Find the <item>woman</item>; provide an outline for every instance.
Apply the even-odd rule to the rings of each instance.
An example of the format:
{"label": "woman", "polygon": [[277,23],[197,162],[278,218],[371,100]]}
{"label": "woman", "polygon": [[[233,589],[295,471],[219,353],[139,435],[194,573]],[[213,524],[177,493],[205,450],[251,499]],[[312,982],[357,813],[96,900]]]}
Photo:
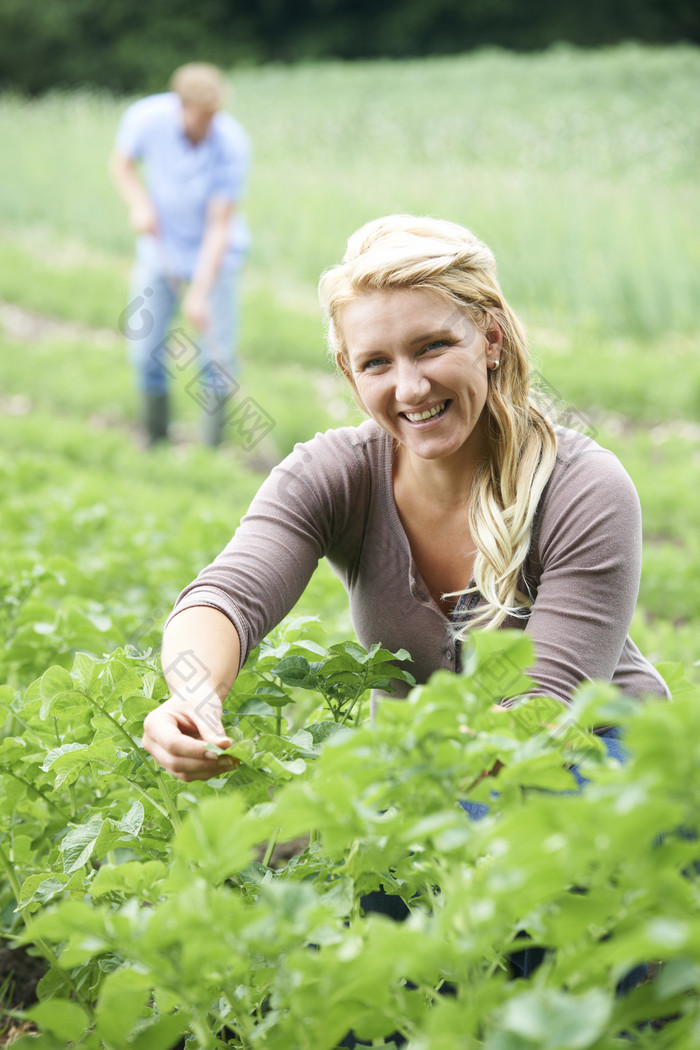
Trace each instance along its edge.
{"label": "woman", "polygon": [[532,634],[536,656],[533,695],[553,696],[567,704],[574,688],[585,679],[611,680],[630,696],[668,695],[663,681],[628,636],[639,584],[641,541],[640,503],[631,481],[615,456],[579,433],[552,425],[530,396],[528,354],[523,329],[500,292],[492,252],[468,230],[446,221],[392,215],[370,223],[351,236],[343,262],[323,275],[319,290],[335,360],[369,419],[358,427],[329,431],[300,446],[267,478],[228,547],[180,596],[164,634],[163,665],[173,696],[146,718],[144,746],[163,767],[184,781],[217,776],[233,762],[205,751],[206,742],[229,746],[221,721],[221,705],[250,651],[294,606],[321,557],[326,556],[347,587],[356,634],[365,646],[378,641],[391,650],[405,647],[414,657],[410,669],[420,683],[439,667],[459,671],[461,642],[471,629],[517,627]]}

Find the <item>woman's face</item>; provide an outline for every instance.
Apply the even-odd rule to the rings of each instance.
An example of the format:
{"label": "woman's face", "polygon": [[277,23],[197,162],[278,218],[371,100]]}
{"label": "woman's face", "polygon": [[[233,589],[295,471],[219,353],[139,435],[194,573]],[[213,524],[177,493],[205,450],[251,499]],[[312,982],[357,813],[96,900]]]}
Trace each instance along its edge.
{"label": "woman's face", "polygon": [[348,376],[370,416],[392,437],[421,459],[438,460],[466,450],[483,414],[488,388],[488,364],[499,360],[502,338],[498,325],[484,335],[468,318],[467,313],[431,289],[402,289],[363,293],[340,309],[339,324],[347,350]]}

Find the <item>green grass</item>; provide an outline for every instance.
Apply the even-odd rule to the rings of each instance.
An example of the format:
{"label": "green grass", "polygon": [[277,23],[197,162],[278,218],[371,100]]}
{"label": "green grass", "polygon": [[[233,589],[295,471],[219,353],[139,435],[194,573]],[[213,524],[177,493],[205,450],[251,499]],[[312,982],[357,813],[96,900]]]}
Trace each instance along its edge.
{"label": "green grass", "polygon": [[[657,49],[629,46],[590,53],[564,47],[528,57],[492,51],[451,58],[406,62],[338,63],[239,70],[234,74],[234,110],[253,136],[255,162],[247,205],[255,242],[245,274],[241,351],[245,389],[277,422],[262,452],[272,461],[318,430],[358,418],[328,366],[315,292],[319,272],[339,258],[350,231],[383,212],[406,210],[443,216],[468,224],[496,250],[504,293],[529,326],[537,368],[621,459],[638,487],[644,511],[645,566],[633,637],[654,660],[681,660],[699,680],[700,584],[698,427],[700,423],[700,210],[698,206],[700,50],[680,47]],[[15,510],[4,517],[7,580],[22,546],[90,567],[76,576],[78,596],[114,616],[117,631],[165,606],[232,533],[260,479],[233,442],[219,454],[193,446],[199,414],[181,384],[174,394],[180,444],[147,457],[136,446],[137,404],[117,325],[126,294],[132,244],[122,205],[109,183],[105,164],[120,114],[129,100],[86,92],[58,93],[31,102],[0,95],[0,166],[0,298],[31,312],[29,333],[0,332],[0,459]],[[301,602],[302,611],[321,615],[338,638],[351,633],[343,592],[330,570],[322,566]]]}
{"label": "green grass", "polygon": [[[496,249],[507,294],[532,323],[591,324],[604,333],[649,335],[695,330],[699,250],[697,192],[700,60],[697,49],[624,47],[590,53],[563,47],[528,57],[492,52],[416,62],[339,63],[240,70],[234,75],[234,110],[252,134],[255,158],[248,208],[255,239],[251,268],[273,299],[291,292],[310,302],[320,269],[337,259],[348,233],[363,221],[388,211],[407,210],[444,215],[470,225]],[[32,230],[109,252],[128,253],[130,242],[122,207],[108,182],[106,160],[124,102],[100,93],[56,94],[34,103],[6,97],[0,102],[0,127],[7,170],[0,182],[0,225],[15,231]]]}

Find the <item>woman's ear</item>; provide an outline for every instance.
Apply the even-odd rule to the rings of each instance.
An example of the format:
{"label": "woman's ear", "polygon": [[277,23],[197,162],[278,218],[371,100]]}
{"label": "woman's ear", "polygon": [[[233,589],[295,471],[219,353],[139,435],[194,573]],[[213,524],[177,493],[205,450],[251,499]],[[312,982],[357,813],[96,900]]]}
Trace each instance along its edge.
{"label": "woman's ear", "polygon": [[503,330],[500,323],[490,314],[485,334],[489,349],[499,351],[503,345]]}
{"label": "woman's ear", "polygon": [[343,354],[338,350],[335,355],[335,360],[337,368],[344,377],[349,380],[350,379],[348,366]]}
{"label": "woman's ear", "polygon": [[485,353],[487,368],[493,370],[499,367],[502,353],[503,343],[503,330],[498,322],[493,316],[489,316],[487,327],[484,333],[487,342],[486,344]]}

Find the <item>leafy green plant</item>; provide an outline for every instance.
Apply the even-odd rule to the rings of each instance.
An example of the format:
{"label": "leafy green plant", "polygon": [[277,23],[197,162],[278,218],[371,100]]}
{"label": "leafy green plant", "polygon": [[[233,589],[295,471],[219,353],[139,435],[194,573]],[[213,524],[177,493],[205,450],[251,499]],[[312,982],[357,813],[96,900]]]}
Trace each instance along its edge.
{"label": "leafy green plant", "polygon": [[[303,770],[254,760],[271,745],[276,708],[253,714],[247,693],[229,698],[227,724],[241,731],[247,770],[187,787],[157,772],[124,737],[135,733],[136,719],[163,694],[159,677],[147,661],[121,654],[42,677],[12,716],[27,722],[28,761],[15,737],[5,744],[19,775],[32,771],[39,794],[15,793],[13,814],[3,796],[3,847],[8,866],[44,850],[44,869],[18,886],[25,941],[42,946],[52,968],[40,987],[41,1004],[27,1012],[43,1033],[17,1046],[169,1049],[183,1036],[192,1047],[332,1050],[351,1028],[365,1042],[400,1033],[411,1050],[484,1047],[490,1050],[600,1050],[615,1046],[692,1047],[700,1029],[700,932],[697,823],[700,786],[695,740],[700,739],[700,710],[694,690],[669,672],[675,702],[639,704],[598,685],[581,689],[572,708],[494,711],[491,666],[527,667],[532,655],[522,632],[477,635],[465,676],[441,672],[402,701],[382,699],[374,725],[335,726],[322,744],[307,730],[292,729],[285,752],[305,759]],[[510,959],[524,934],[547,951],[544,963],[528,981],[509,981]],[[612,722],[621,726],[631,757],[623,766],[606,758],[586,727]],[[409,916],[403,924],[363,910],[365,895],[380,888],[402,900]],[[274,870],[260,860],[262,842],[307,837],[307,847]],[[91,697],[91,735],[49,748],[51,728],[76,734],[76,696]],[[621,998],[614,993],[621,976],[644,959],[664,964],[657,977]],[[582,739],[574,754],[590,782],[579,792],[569,771],[572,719]],[[486,818],[474,823],[458,805],[467,799],[488,804]],[[675,1017],[650,1040],[649,1020]],[[310,654],[293,643],[280,659]],[[497,761],[503,764],[497,777],[482,777]]]}
{"label": "leafy green plant", "polygon": [[[291,641],[290,636],[297,637],[299,630],[315,620],[311,616],[290,620],[277,633],[280,639],[263,642],[253,664],[253,676],[259,680],[253,693],[243,695],[254,703],[261,700],[279,711],[294,700],[289,688],[311,691],[320,694],[334,722],[342,725],[361,721],[361,701],[371,689],[391,691],[394,682],[415,685],[415,680],[409,671],[395,665],[395,661],[410,661],[410,655],[405,649],[392,653],[377,644],[366,650],[356,642],[348,641],[334,644],[326,649],[312,639]],[[235,693],[241,690],[240,680]]]}

